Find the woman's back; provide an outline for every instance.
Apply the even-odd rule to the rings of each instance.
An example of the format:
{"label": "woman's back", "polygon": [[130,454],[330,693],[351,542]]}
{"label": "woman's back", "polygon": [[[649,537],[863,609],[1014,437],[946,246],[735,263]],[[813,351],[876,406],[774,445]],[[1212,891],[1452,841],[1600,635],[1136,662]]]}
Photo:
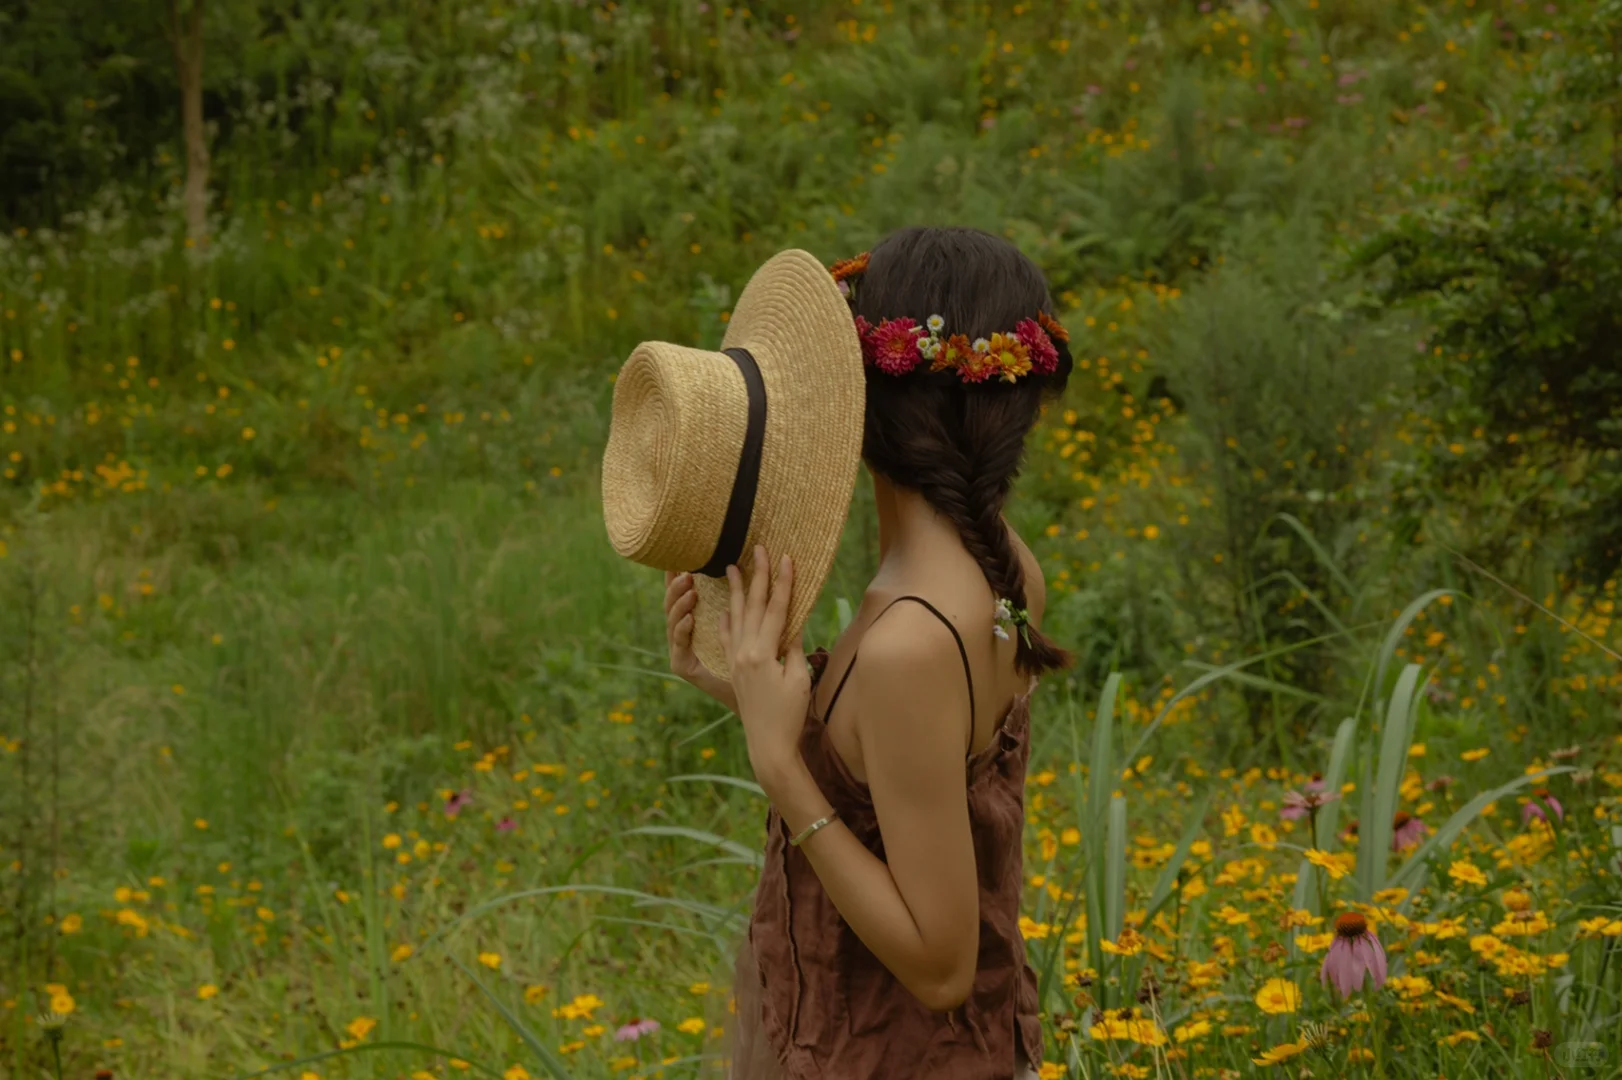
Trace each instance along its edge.
{"label": "woman's back", "polygon": [[[787,827],[774,809],[768,814],[765,858],[748,931],[738,951],[734,983],[737,1014],[727,1049],[732,1080],[805,1080],[923,1076],[945,1080],[1006,1080],[1042,1057],[1036,978],[1028,963],[1018,925],[1022,884],[1023,787],[1029,752],[1029,699],[1036,680],[1031,677],[980,747],[964,763],[966,801],[974,852],[977,920],[975,977],[965,1001],[939,1012],[910,993],[841,917],[803,852],[789,843]],[[836,749],[828,727],[809,710],[800,750],[809,771],[850,830],[874,856],[885,860],[887,852],[871,790]],[[886,607],[919,607],[939,617],[923,597],[901,596]],[[813,654],[814,690],[829,667],[825,650]]]}

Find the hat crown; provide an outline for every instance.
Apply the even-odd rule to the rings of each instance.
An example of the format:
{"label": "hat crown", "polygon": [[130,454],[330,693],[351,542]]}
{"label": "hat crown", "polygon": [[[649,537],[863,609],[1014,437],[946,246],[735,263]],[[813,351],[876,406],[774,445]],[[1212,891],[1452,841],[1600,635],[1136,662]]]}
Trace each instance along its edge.
{"label": "hat crown", "polygon": [[736,466],[743,448],[748,418],[747,388],[735,363],[727,355],[663,342],[644,342],[631,354],[616,381],[613,408],[616,418],[605,450],[603,483],[621,496],[605,502],[605,521],[615,552],[638,563],[664,570],[686,571],[706,564],[721,534]]}

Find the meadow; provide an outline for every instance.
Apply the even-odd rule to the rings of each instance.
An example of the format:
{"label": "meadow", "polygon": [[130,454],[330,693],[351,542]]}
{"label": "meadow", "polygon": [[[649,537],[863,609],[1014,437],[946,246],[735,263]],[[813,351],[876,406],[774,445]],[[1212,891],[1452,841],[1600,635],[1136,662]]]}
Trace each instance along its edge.
{"label": "meadow", "polygon": [[[0,275],[0,1068],[13,1077],[648,1078],[722,1075],[733,946],[747,919],[767,811],[734,716],[667,673],[658,574],[613,556],[596,481],[615,371],[638,340],[718,343],[736,290],[773,251],[800,246],[831,264],[906,223],[963,223],[1006,234],[1045,268],[1078,361],[1065,401],[1043,415],[1008,516],[1045,565],[1049,633],[1078,657],[1034,697],[1023,930],[1042,987],[1045,1078],[1622,1076],[1622,637],[1615,624],[1622,481],[1622,364],[1615,353],[1622,11],[1617,4],[1380,0],[760,3],[410,0],[305,6],[221,1],[207,24],[213,203],[205,237],[187,235],[179,122],[148,28],[109,6],[117,64],[86,46],[71,94],[35,93],[70,156],[62,184],[8,183]],[[806,642],[833,645],[876,566],[876,526],[864,478]],[[1348,996],[1319,980],[1338,930],[1380,941],[1389,971]],[[0,21],[0,94],[21,103],[22,45],[67,49],[61,25]]]}

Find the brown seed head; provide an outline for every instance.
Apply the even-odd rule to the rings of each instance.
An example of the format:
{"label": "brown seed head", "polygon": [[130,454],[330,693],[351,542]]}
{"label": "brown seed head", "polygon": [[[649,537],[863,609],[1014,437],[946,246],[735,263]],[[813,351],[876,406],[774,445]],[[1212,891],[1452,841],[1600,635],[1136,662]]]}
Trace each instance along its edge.
{"label": "brown seed head", "polygon": [[1334,931],[1337,936],[1342,938],[1353,939],[1361,937],[1368,933],[1368,923],[1366,917],[1360,913],[1354,912],[1345,912],[1336,917],[1334,925]]}

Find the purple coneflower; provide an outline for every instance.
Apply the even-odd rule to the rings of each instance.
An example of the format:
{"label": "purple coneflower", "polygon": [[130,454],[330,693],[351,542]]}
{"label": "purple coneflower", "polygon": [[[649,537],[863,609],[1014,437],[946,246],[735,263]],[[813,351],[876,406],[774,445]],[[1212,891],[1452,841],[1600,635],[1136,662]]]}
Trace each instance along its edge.
{"label": "purple coneflower", "polygon": [[659,1021],[651,1019],[637,1019],[617,1029],[614,1035],[614,1039],[619,1042],[634,1041],[657,1032],[660,1028]]}
{"label": "purple coneflower", "polygon": [[453,794],[446,802],[444,811],[447,818],[454,819],[471,800],[473,795],[472,791],[467,788]]}
{"label": "purple coneflower", "polygon": [[1563,821],[1563,805],[1545,788],[1538,788],[1533,791],[1533,798],[1523,806],[1523,826],[1535,818],[1547,822],[1547,816],[1545,809],[1553,814],[1556,819]]}
{"label": "purple coneflower", "polygon": [[1440,791],[1444,791],[1454,783],[1454,779],[1449,775],[1444,774],[1436,777],[1426,785],[1426,789],[1433,792]]}
{"label": "purple coneflower", "polygon": [[1314,813],[1324,805],[1339,798],[1339,794],[1327,794],[1321,791],[1321,783],[1318,791],[1299,792],[1292,790],[1285,793],[1283,797],[1283,809],[1279,812],[1282,819],[1294,821]]}
{"label": "purple coneflower", "polygon": [[1326,782],[1322,774],[1318,772],[1314,772],[1308,780],[1303,784],[1302,789],[1306,794],[1323,793],[1326,789]]}
{"label": "purple coneflower", "polygon": [[1428,828],[1421,819],[1405,811],[1400,811],[1395,814],[1393,821],[1392,850],[1399,852],[1418,845],[1429,833]]}
{"label": "purple coneflower", "polygon": [[1371,976],[1375,991],[1385,984],[1387,973],[1387,959],[1383,948],[1370,929],[1366,918],[1361,913],[1347,912],[1335,917],[1334,937],[1320,971],[1320,981],[1325,985],[1333,984],[1343,997],[1348,997],[1364,985],[1365,976]]}
{"label": "purple coneflower", "polygon": [[516,828],[516,822],[509,816],[504,816],[497,822],[496,827],[497,831],[503,832],[507,832]]}

